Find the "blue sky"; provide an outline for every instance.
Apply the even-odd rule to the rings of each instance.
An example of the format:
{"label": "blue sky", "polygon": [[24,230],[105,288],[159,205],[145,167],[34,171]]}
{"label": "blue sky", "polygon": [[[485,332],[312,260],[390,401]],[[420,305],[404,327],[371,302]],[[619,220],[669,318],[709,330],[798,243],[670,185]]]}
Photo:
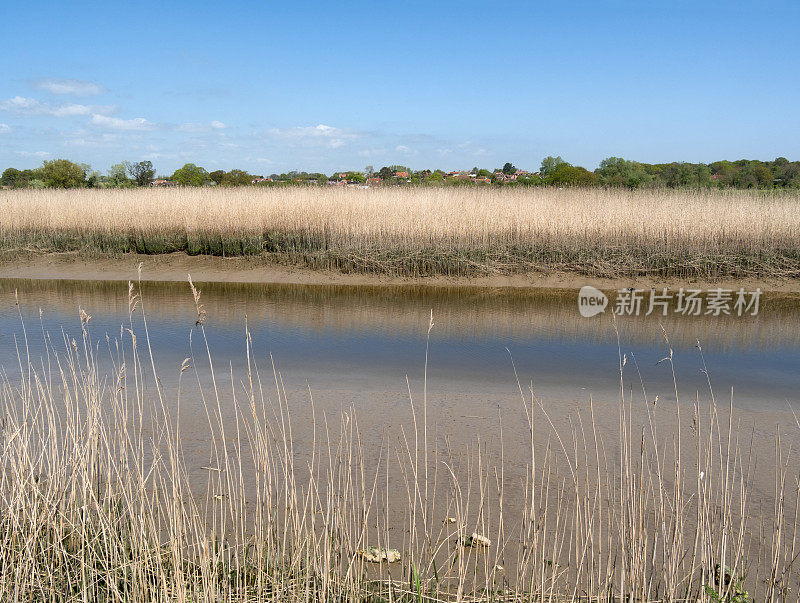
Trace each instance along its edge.
{"label": "blue sky", "polygon": [[210,170],[240,168],[261,174],[299,169],[324,172],[394,164],[451,169],[500,166],[507,161],[533,170],[550,153],[592,169],[607,155],[647,161],[800,158],[800,2],[775,2],[359,2],[149,2],[132,3],[5,2],[0,13],[3,40],[0,67],[0,167],[36,167],[44,159],[62,157],[87,163],[102,171],[119,161],[150,159],[161,174],[192,161]]}

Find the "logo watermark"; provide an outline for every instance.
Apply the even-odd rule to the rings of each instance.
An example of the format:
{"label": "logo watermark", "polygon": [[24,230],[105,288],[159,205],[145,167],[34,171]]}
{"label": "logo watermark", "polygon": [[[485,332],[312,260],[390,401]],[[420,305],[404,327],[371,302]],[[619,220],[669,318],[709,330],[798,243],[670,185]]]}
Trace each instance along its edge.
{"label": "logo watermark", "polygon": [[601,291],[592,286],[582,286],[579,292],[578,303],[579,311],[582,316],[588,318],[604,312],[608,304],[608,297]]}
{"label": "logo watermark", "polygon": [[[627,288],[617,290],[612,309],[613,313],[620,316],[648,316],[653,314],[666,316],[670,313],[688,316],[754,316],[758,314],[761,294],[760,287],[751,292],[741,288],[737,290],[720,288],[701,290],[680,287],[677,291],[670,291],[666,286],[659,290],[653,288],[649,292],[644,289]],[[578,295],[578,307],[581,315],[588,318],[604,312],[609,304],[608,296],[596,288],[588,285],[581,288]]]}

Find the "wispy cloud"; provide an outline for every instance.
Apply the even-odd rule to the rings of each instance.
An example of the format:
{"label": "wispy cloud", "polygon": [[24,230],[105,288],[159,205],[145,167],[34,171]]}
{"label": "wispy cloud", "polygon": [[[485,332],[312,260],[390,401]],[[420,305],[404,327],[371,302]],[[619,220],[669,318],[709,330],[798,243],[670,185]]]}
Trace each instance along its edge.
{"label": "wispy cloud", "polygon": [[357,151],[357,155],[361,157],[378,157],[386,155],[386,149],[380,148],[374,149],[365,149]]}
{"label": "wispy cloud", "polygon": [[180,124],[176,129],[183,132],[192,132],[190,133],[201,132],[206,129],[206,125],[202,123],[194,122],[188,122]]}
{"label": "wispy cloud", "polygon": [[123,119],[99,114],[93,114],[91,122],[93,125],[114,130],[127,131],[146,131],[154,129],[155,125],[144,118]]}
{"label": "wispy cloud", "polygon": [[63,95],[71,95],[84,97],[102,94],[107,91],[104,87],[92,82],[74,79],[38,78],[32,82],[33,88],[46,91],[52,94]]}
{"label": "wispy cloud", "polygon": [[50,153],[45,151],[38,151],[34,152],[24,151],[16,151],[16,154],[21,156],[28,157],[35,157],[42,158],[50,156]]}
{"label": "wispy cloud", "polygon": [[107,132],[104,132],[97,136],[94,136],[90,133],[85,133],[85,135],[67,139],[65,138],[63,142],[65,146],[89,148],[97,148],[108,147],[118,143],[120,137],[116,134]]}
{"label": "wispy cloud", "polygon": [[350,131],[322,124],[309,127],[275,128],[269,130],[268,134],[273,137],[306,146],[323,146],[333,148],[341,147],[348,140],[357,139],[359,135]]}
{"label": "wispy cloud", "polygon": [[2,134],[7,133],[11,131],[11,129],[8,125],[4,123],[0,123],[0,134]]}
{"label": "wispy cloud", "polygon": [[17,96],[0,102],[0,111],[6,111],[16,115],[26,117],[40,115],[48,115],[58,117],[65,117],[98,114],[102,115],[113,112],[115,108],[111,106],[102,106],[77,104],[55,105],[44,103],[36,99],[26,97]]}
{"label": "wispy cloud", "polygon": [[228,127],[222,122],[214,120],[207,124],[199,122],[188,122],[181,124],[176,128],[180,131],[196,133],[197,132],[205,132],[211,130],[222,130]]}

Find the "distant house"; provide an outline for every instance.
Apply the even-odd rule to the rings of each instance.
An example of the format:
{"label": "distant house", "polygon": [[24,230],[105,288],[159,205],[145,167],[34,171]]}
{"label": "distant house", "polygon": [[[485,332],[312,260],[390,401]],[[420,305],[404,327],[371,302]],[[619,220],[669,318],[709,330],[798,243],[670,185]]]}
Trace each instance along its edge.
{"label": "distant house", "polygon": [[396,171],[395,173],[395,177],[402,178],[409,178],[410,176],[409,172],[407,171]]}
{"label": "distant house", "polygon": [[370,186],[376,186],[381,185],[382,181],[381,178],[377,177],[371,177],[366,180],[366,184]]}
{"label": "distant house", "polygon": [[177,185],[173,182],[169,180],[165,179],[157,179],[151,182],[151,186],[156,187],[170,187],[175,186]]}

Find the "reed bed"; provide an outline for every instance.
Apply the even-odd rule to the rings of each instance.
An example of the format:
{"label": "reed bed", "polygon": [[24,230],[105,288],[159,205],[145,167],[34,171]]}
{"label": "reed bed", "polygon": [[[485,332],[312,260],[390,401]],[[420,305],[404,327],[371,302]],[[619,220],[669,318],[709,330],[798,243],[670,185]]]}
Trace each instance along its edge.
{"label": "reed bed", "polygon": [[[520,386],[520,411],[529,428],[528,458],[506,459],[502,416],[493,435],[470,443],[429,428],[426,383],[421,398],[409,395],[408,418],[399,421],[375,450],[365,448],[352,410],[330,418],[317,413],[312,401],[302,417],[291,411],[281,380],[269,359],[257,357],[249,333],[242,336],[248,369],[239,376],[224,368],[218,372],[203,331],[206,314],[200,293],[192,286],[197,317],[187,358],[179,368],[174,396],[159,379],[139,288],[130,284],[129,319],[116,337],[92,338],[90,317],[81,311],[80,336],[54,338],[39,329],[47,353],[31,358],[29,340],[38,329],[21,321],[18,367],[5,367],[0,392],[0,600],[17,601],[601,601],[794,601],[798,591],[798,467],[778,429],[771,460],[754,459],[752,434],[739,427],[731,406],[718,405],[712,389],[706,401],[659,408],[646,394],[625,393],[621,378],[630,365],[621,353],[618,429],[612,434],[599,430],[591,402],[560,431],[531,389]],[[183,448],[180,415],[187,380],[196,380],[207,416],[210,458],[187,458]],[[296,446],[292,427],[301,421],[313,426],[311,446]],[[370,562],[367,554],[396,550],[400,561]],[[190,480],[191,469],[202,462],[207,477],[201,485]],[[773,486],[762,492],[754,486],[756,474]],[[665,363],[673,358],[665,335]]]}
{"label": "reed bed", "polygon": [[739,191],[635,191],[596,189],[531,189],[393,188],[364,190],[312,187],[258,189],[247,187],[225,189],[9,191],[0,192],[0,250],[10,255],[29,252],[76,252],[113,255],[127,253],[157,254],[178,252],[224,256],[246,256],[284,264],[319,269],[416,277],[436,275],[471,276],[560,270],[605,277],[649,275],[674,278],[753,277],[797,277],[800,273],[800,195]]}

